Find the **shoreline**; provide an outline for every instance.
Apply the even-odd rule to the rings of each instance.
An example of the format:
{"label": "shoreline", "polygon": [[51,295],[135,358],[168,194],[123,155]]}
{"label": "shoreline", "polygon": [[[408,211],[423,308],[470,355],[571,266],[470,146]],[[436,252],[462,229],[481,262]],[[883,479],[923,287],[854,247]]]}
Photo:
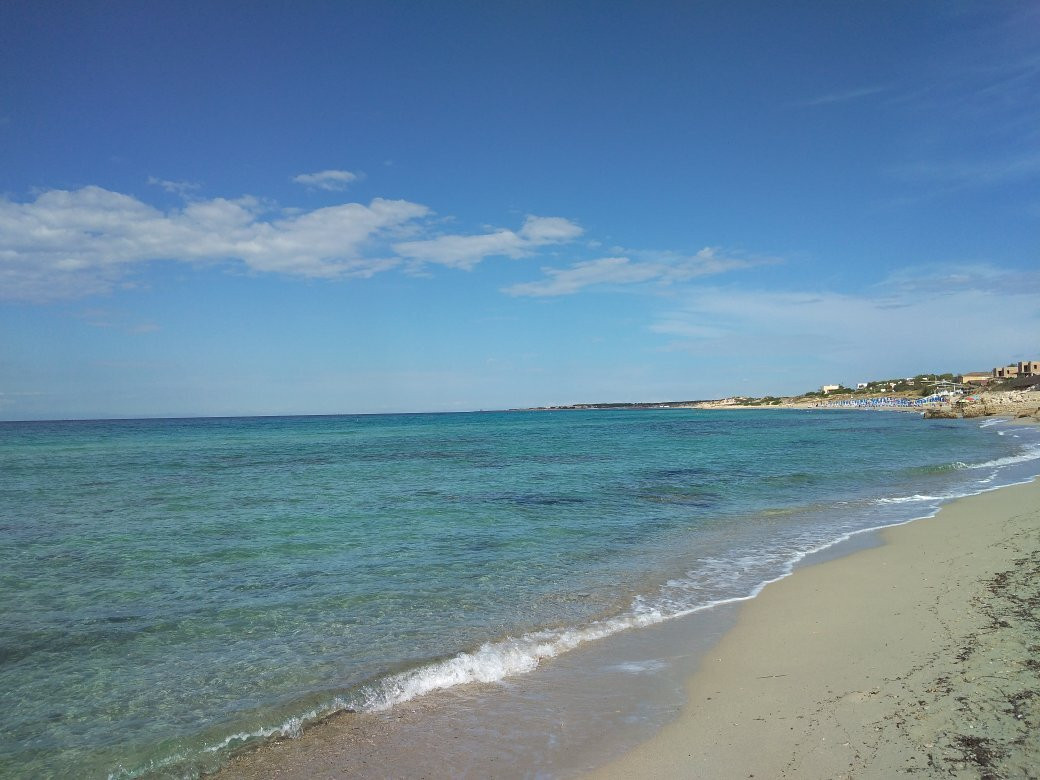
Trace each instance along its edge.
{"label": "shoreline", "polygon": [[738,410],[836,410],[891,411],[918,413],[927,411],[950,413],[941,416],[967,417],[1000,417],[1026,419],[1028,424],[1040,423],[1040,394],[1024,390],[993,390],[979,389],[975,392],[960,397],[923,401],[919,396],[902,391],[885,395],[890,400],[922,403],[910,406],[891,403],[870,403],[870,401],[884,399],[849,393],[837,393],[813,397],[801,396],[756,398],[737,396],[721,399],[695,401],[637,402],[618,404],[604,404],[588,403],[509,410],[535,412],[572,411],[599,411]]}
{"label": "shoreline", "polygon": [[736,623],[686,682],[687,701],[676,720],[625,756],[591,773],[588,777],[889,777],[909,771],[937,777],[965,771],[970,776],[1029,776],[1040,764],[1040,746],[1028,737],[1040,727],[1040,620],[1040,481],[1035,480],[961,498],[943,506],[937,514],[879,531],[884,545],[808,566],[772,584],[741,608]]}

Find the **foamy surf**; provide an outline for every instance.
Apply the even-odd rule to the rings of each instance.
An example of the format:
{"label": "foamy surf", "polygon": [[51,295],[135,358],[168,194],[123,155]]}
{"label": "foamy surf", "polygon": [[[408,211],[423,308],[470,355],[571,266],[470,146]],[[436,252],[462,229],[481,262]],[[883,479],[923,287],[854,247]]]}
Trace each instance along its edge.
{"label": "foamy surf", "polygon": [[991,460],[969,466],[969,468],[977,469],[1008,466],[1025,463],[1040,459],[1040,445],[1032,445],[1027,447],[1020,453]]}
{"label": "foamy surf", "polygon": [[940,501],[950,497],[915,494],[916,495],[901,497],[886,497],[875,499],[875,503],[880,504],[892,504],[915,503],[929,501]]}
{"label": "foamy surf", "polygon": [[669,617],[655,610],[648,610],[639,614],[633,613],[591,623],[585,626],[553,631],[543,631],[485,644],[473,652],[463,652],[445,661],[428,665],[393,676],[364,691],[362,708],[367,711],[382,711],[436,691],[472,683],[495,683],[510,677],[531,672],[543,661],[571,651],[584,644],[605,638],[627,630],[659,623]]}

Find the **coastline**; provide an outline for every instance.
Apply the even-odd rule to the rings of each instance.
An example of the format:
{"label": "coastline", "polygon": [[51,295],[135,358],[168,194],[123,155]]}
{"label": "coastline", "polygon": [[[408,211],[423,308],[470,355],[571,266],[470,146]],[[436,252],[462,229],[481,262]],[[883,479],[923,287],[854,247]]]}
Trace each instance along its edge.
{"label": "coastline", "polygon": [[[967,417],[1000,417],[1012,419],[1025,419],[1028,425],[1040,422],[1040,395],[1025,391],[1003,391],[979,390],[975,393],[955,401],[948,399],[910,407],[884,404],[859,406],[854,403],[863,400],[862,396],[846,393],[837,393],[817,398],[789,398],[777,399],[769,404],[760,403],[750,404],[735,398],[699,402],[678,408],[691,408],[709,410],[795,409],[812,410],[855,409],[865,411],[895,411],[907,413],[920,413],[926,410],[949,412],[946,416]],[[895,395],[898,399],[916,400],[914,396],[904,393]],[[845,406],[844,401],[854,405]]]}
{"label": "coastline", "polygon": [[736,623],[686,683],[687,702],[678,718],[652,739],[589,775],[593,778],[648,777],[889,777],[911,771],[929,776],[1031,776],[1040,764],[1040,744],[1030,737],[1040,726],[1040,667],[1035,660],[1040,642],[1037,608],[1040,591],[1040,480],[959,499],[944,506],[935,516],[880,531],[885,545],[807,567],[769,586],[741,609]]}

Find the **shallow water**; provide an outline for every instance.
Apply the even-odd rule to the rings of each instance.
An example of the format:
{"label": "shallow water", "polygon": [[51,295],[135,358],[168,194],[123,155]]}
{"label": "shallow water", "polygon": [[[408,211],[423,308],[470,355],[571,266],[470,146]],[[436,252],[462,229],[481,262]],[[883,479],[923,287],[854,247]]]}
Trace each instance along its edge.
{"label": "shallow water", "polygon": [[343,708],[379,713],[453,684],[508,679],[597,639],[753,593],[808,553],[849,533],[930,513],[942,500],[1023,479],[1040,471],[1038,431],[988,421],[929,421],[898,413],[765,411],[755,413],[668,411],[517,413],[34,423],[0,423],[0,619],[0,684],[6,716],[0,726],[0,774],[13,777],[191,775],[221,765],[231,748],[273,735],[297,733],[306,720]]}

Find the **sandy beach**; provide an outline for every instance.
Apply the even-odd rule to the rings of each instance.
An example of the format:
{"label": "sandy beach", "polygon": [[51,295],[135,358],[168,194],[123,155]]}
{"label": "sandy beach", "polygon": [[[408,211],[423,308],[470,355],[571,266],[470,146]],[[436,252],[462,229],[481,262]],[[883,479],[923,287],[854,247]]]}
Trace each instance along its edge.
{"label": "sandy beach", "polygon": [[803,569],[768,588],[741,611],[737,626],[722,639],[687,685],[688,702],[678,719],[653,739],[590,776],[597,778],[666,777],[741,778],[889,778],[894,776],[1020,778],[1040,776],[1040,624],[1040,483],[1033,482],[962,499],[947,505],[936,516],[883,531],[885,545]]}

